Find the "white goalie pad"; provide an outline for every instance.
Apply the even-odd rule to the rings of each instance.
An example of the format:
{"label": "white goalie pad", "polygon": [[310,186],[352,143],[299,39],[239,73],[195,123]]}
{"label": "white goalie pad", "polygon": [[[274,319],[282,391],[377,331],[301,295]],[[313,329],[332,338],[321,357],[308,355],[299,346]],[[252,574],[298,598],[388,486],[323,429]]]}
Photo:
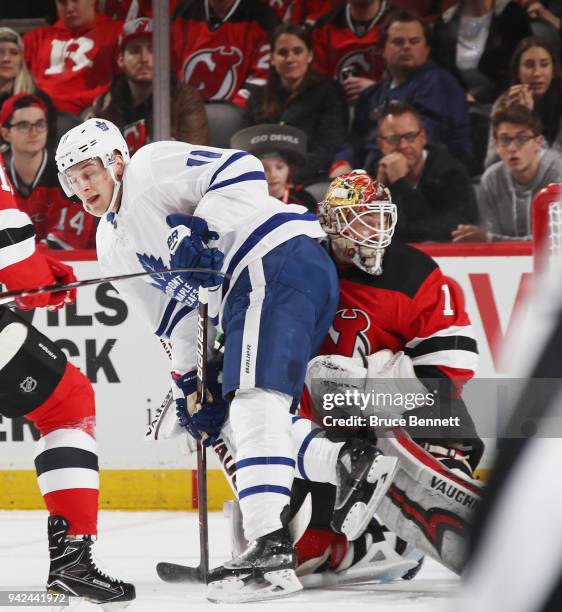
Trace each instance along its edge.
{"label": "white goalie pad", "polygon": [[377,509],[377,514],[388,528],[409,543],[419,548],[459,575],[462,571],[466,561],[470,524],[481,499],[483,488],[478,481],[453,473],[413,441],[403,429],[397,428],[393,430],[395,437],[379,437],[377,444],[381,451],[390,456],[399,457],[398,470],[386,496]]}
{"label": "white goalie pad", "polygon": [[336,355],[322,355],[311,360],[307,368],[306,383],[315,406],[326,406],[324,399],[331,394],[357,391],[361,396],[359,406],[346,406],[342,409],[346,412],[360,409],[363,416],[399,416],[406,411],[405,402],[393,401],[382,405],[374,400],[378,397],[404,398],[413,394],[427,394],[429,389],[416,377],[411,359],[401,351],[394,353],[386,348],[364,358],[355,358]]}

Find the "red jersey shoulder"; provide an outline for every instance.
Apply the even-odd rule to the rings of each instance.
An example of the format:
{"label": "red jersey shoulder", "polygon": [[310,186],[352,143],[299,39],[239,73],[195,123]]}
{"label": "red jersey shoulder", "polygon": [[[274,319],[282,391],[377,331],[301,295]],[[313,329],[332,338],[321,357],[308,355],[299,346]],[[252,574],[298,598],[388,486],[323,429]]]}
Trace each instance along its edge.
{"label": "red jersey shoulder", "polygon": [[8,174],[4,166],[4,162],[1,152],[0,155],[0,209],[18,208],[13,194],[13,189],[9,180]]}
{"label": "red jersey shoulder", "polygon": [[39,87],[49,94],[58,110],[77,114],[92,103],[93,99],[105,89],[114,75],[118,39],[122,26],[122,21],[113,20],[103,14],[97,14],[93,23],[74,31],[67,29],[60,20],[52,26],[47,26],[28,32],[24,38],[26,59],[37,82]]}
{"label": "red jersey shoulder", "polygon": [[408,341],[425,330],[421,328],[433,329],[436,325],[448,326],[451,322],[444,320],[436,321],[444,307],[444,295],[440,293],[440,283],[444,277],[434,260],[420,251],[409,246],[393,241],[385,254],[383,261],[383,273],[378,276],[369,275],[355,266],[340,268],[340,296],[339,307],[321,352],[348,355],[370,354],[382,349],[389,349],[395,352],[403,349]]}
{"label": "red jersey shoulder", "polygon": [[384,70],[384,61],[380,44],[381,25],[384,14],[383,12],[367,30],[360,35],[350,28],[347,11],[349,6],[346,5],[320,17],[315,24],[313,31],[313,43],[315,55],[315,65],[318,70],[330,77],[341,82],[344,68],[352,68],[354,75],[377,80],[381,78]]}
{"label": "red jersey shoulder", "polygon": [[279,21],[272,9],[252,0],[239,4],[228,20],[221,23],[212,20],[207,21],[203,3],[193,3],[185,10],[180,12],[173,24],[173,49],[174,67],[180,80],[194,85],[205,99],[229,99],[237,101],[236,97],[245,82],[254,85],[262,85],[266,80],[270,53],[269,34]]}
{"label": "red jersey shoulder", "polygon": [[402,243],[394,239],[385,252],[382,264],[383,272],[378,276],[371,275],[354,266],[345,267],[340,270],[340,278],[365,287],[373,287],[401,293],[410,298],[414,297],[422,286],[434,271],[439,269],[438,264],[429,256],[418,249]]}

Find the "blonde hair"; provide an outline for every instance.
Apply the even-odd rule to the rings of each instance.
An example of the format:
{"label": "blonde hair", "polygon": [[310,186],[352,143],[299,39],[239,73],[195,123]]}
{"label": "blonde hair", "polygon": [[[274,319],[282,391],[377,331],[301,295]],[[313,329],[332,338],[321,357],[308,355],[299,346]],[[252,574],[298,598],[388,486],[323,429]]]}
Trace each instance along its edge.
{"label": "blonde hair", "polygon": [[7,27],[0,27],[0,42],[7,42],[15,44],[17,46],[21,56],[21,66],[19,71],[14,80],[12,93],[13,95],[23,93],[34,94],[36,90],[36,85],[33,77],[26,63],[23,53],[23,42],[21,36],[15,31]]}

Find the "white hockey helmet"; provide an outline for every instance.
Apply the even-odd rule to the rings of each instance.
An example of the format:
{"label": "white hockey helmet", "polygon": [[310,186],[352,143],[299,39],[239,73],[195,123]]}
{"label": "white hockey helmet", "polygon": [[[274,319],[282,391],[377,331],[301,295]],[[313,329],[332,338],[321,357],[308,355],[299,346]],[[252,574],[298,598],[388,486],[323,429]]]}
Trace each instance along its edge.
{"label": "white hockey helmet", "polygon": [[104,168],[108,170],[115,184],[114,197],[109,209],[113,206],[116,194],[120,186],[120,182],[116,178],[114,171],[114,151],[118,151],[122,157],[125,165],[131,160],[127,144],[118,128],[111,122],[105,119],[91,118],[65,133],[61,139],[56,151],[55,158],[58,170],[59,181],[65,193],[69,197],[76,194],[65,173],[70,167],[86,160],[99,158]]}
{"label": "white hockey helmet", "polygon": [[[391,198],[390,191],[380,182],[372,178],[363,170],[353,170],[352,172],[335,178],[330,185],[323,200],[319,205],[318,213],[320,221],[330,240],[337,248],[343,250],[358,267],[371,274],[378,275],[382,273],[382,259],[385,249],[390,245],[397,221],[397,209]],[[380,215],[375,223],[372,222],[373,213]],[[370,221],[366,221],[367,214]]]}

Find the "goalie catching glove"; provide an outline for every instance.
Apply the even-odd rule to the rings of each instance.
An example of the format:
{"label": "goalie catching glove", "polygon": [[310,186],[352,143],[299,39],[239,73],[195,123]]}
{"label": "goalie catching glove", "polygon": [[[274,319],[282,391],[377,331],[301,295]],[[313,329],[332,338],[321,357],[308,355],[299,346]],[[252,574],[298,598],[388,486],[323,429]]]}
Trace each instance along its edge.
{"label": "goalie catching glove", "polygon": [[172,390],[176,404],[176,412],[180,426],[184,428],[196,439],[204,438],[204,446],[212,445],[218,437],[228,414],[228,402],[222,398],[222,386],[219,380],[220,369],[219,364],[211,362],[207,366],[207,389],[205,401],[199,406],[196,401],[197,376],[195,371],[190,372],[182,375],[177,372],[171,372],[174,383]]}

